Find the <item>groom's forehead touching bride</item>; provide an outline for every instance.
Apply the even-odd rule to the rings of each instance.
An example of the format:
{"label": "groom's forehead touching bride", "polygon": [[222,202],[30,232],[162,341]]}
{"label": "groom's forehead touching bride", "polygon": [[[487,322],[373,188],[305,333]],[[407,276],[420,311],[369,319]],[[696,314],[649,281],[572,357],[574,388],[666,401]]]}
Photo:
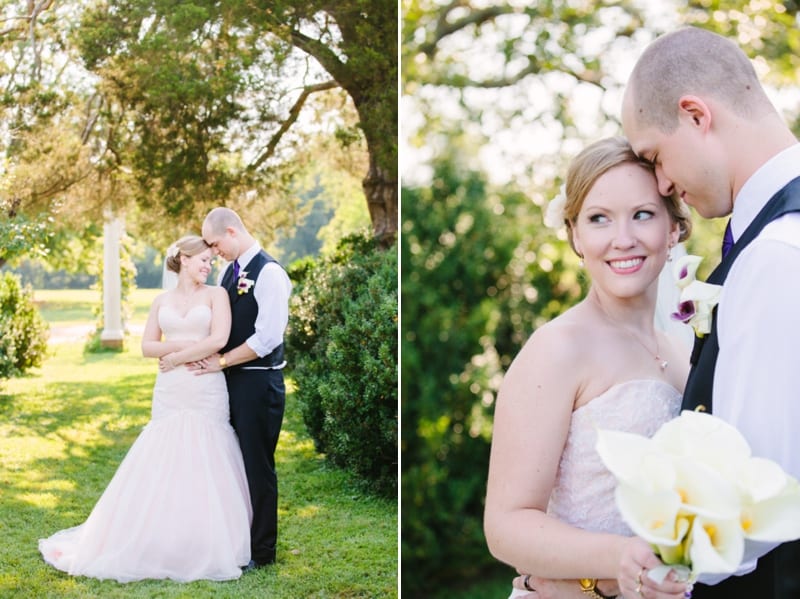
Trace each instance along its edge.
{"label": "groom's forehead touching bride", "polygon": [[233,212],[223,208],[212,210],[205,219],[202,228],[202,237],[216,255],[220,255],[224,260],[231,261],[238,257],[241,249],[237,233],[242,227],[238,218]]}

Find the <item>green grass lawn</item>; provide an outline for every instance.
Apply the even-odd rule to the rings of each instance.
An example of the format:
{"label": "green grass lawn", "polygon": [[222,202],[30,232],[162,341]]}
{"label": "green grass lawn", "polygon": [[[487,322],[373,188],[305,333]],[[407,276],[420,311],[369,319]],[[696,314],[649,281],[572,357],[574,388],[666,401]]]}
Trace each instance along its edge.
{"label": "green grass lawn", "polygon": [[[168,581],[147,581],[125,584],[69,576],[46,565],[38,554],[37,539],[84,521],[149,416],[151,393],[156,371],[155,362],[139,356],[139,339],[131,339],[123,353],[83,354],[82,343],[55,344],[43,367],[26,377],[5,382],[0,392],[0,557],[0,597],[139,597],[322,598],[397,597],[397,503],[360,494],[346,474],[332,468],[315,452],[290,391],[277,457],[281,492],[279,506],[280,535],[277,565],[246,574],[236,581],[181,584]],[[36,291],[36,297],[54,316],[51,322],[72,322],[87,310],[91,321],[91,302],[81,293]],[[61,306],[67,315],[60,321],[56,306]]]}
{"label": "green grass lawn", "polygon": [[[96,321],[93,312],[95,307],[101,304],[102,298],[99,291],[86,289],[69,289],[67,290],[34,290],[34,299],[43,317],[53,326],[68,326],[87,323],[92,324]],[[132,314],[131,321],[145,322],[153,299],[163,290],[159,289],[134,289],[131,293]]]}

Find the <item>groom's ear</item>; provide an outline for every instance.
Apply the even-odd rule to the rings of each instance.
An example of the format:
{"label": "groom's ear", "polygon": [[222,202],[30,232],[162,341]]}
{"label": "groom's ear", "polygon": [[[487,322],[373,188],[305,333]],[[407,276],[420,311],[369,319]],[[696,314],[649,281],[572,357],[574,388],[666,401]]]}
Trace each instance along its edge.
{"label": "groom's ear", "polygon": [[693,128],[697,128],[704,133],[710,129],[711,123],[711,113],[709,105],[700,97],[692,95],[684,95],[679,98],[678,103],[679,112],[678,116],[680,121],[690,123]]}

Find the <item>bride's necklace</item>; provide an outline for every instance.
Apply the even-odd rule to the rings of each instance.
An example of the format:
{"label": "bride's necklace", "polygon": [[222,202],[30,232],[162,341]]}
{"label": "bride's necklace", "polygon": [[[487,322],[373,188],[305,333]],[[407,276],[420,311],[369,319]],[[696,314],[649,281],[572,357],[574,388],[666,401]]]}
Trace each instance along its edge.
{"label": "bride's necklace", "polygon": [[656,352],[651,351],[639,337],[635,335],[630,331],[622,327],[625,332],[639,343],[648,353],[652,355],[653,359],[659,363],[659,367],[663,372],[668,366],[668,361],[661,358],[657,336],[655,337]]}
{"label": "bride's necklace", "polygon": [[661,370],[664,371],[668,366],[668,361],[660,357],[660,350],[657,336],[657,332],[654,337],[656,349],[654,353],[637,335],[610,317],[605,311],[599,301],[595,300],[595,302],[604,318],[609,322],[615,325],[622,330],[641,345],[653,358],[658,363]]}
{"label": "bride's necklace", "polygon": [[179,289],[176,289],[177,295],[178,303],[181,308],[185,308],[189,303],[200,288],[200,286],[195,286],[189,293],[185,293]]}

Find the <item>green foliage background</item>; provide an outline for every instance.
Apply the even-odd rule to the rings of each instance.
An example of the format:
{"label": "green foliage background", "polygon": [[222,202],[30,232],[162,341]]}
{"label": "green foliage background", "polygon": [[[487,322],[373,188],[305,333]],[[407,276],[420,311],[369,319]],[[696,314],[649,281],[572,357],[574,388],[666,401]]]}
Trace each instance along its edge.
{"label": "green foliage background", "polygon": [[[595,138],[622,133],[617,116],[625,77],[611,61],[634,57],[649,39],[684,23],[710,28],[737,41],[757,64],[763,80],[779,94],[794,94],[795,103],[785,116],[799,132],[800,40],[797,3],[699,0],[659,4],[629,1],[589,3],[538,2],[530,3],[497,2],[482,8],[466,3],[441,4],[430,0],[402,0],[402,82],[406,108],[405,141],[416,162],[403,173],[401,216],[401,473],[402,477],[401,584],[403,596],[488,596],[468,589],[494,571],[506,590],[513,570],[497,563],[488,552],[481,528],[494,400],[503,374],[511,359],[535,328],[577,302],[588,286],[567,243],[542,225],[542,207],[556,194],[570,157]],[[709,257],[702,264],[702,276],[714,268],[724,221],[710,222],[695,217],[695,231],[687,246],[689,252]],[[514,137],[515,129],[538,130],[543,137],[520,138],[518,147],[504,147],[493,163],[516,168],[507,182],[497,182],[484,159],[500,138]],[[587,116],[579,98],[595,97],[596,115]],[[551,151],[525,152],[546,147],[553,131],[557,140]]]}
{"label": "green foliage background", "polygon": [[18,277],[8,272],[0,274],[0,380],[21,375],[36,367],[40,366],[47,353],[48,326],[34,305],[32,290],[28,287],[23,287]]}
{"label": "green foliage background", "polygon": [[296,285],[291,301],[290,324],[286,339],[291,374],[297,384],[296,396],[302,406],[303,418],[318,451],[323,452],[332,463],[353,472],[367,490],[389,497],[397,496],[398,399],[397,394],[397,253],[395,247],[384,249],[369,235],[355,235],[344,239],[333,256],[315,261],[298,262],[289,272]]}
{"label": "green foliage background", "polygon": [[493,564],[484,545],[481,518],[490,440],[493,402],[505,368],[532,328],[551,318],[580,297],[583,287],[565,243],[536,225],[540,213],[522,193],[509,189],[491,190],[480,173],[460,171],[451,161],[444,161],[436,166],[432,188],[403,190],[401,240],[402,285],[401,298],[401,381],[402,561],[412,576],[403,577],[403,591],[415,594],[457,578],[475,578]]}

